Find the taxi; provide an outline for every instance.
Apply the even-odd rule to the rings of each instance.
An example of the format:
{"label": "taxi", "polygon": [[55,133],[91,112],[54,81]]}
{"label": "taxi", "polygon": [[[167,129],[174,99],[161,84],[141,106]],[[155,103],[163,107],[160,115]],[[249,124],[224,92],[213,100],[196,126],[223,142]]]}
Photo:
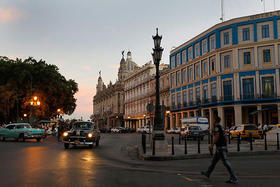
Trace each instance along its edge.
{"label": "taxi", "polygon": [[241,138],[249,138],[251,133],[252,135],[252,137],[255,138],[261,138],[261,132],[259,132],[258,128],[254,125],[239,125],[241,126],[237,126],[235,130],[231,130],[230,133],[231,138],[237,138],[240,133],[240,135]]}

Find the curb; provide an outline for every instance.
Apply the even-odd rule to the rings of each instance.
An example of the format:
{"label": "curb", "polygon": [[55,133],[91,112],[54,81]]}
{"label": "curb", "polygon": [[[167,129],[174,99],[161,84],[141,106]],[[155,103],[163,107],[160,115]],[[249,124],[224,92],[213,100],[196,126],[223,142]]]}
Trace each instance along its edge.
{"label": "curb", "polygon": [[[138,158],[145,161],[162,161],[179,160],[196,159],[207,158],[211,158],[213,157],[209,154],[205,154],[189,155],[175,155],[159,156],[145,155],[142,150],[141,147],[137,146]],[[233,157],[248,156],[256,156],[267,155],[271,155],[280,154],[280,151],[278,150],[271,151],[273,150],[269,151],[263,151],[245,152],[233,152],[229,153],[229,157]]]}

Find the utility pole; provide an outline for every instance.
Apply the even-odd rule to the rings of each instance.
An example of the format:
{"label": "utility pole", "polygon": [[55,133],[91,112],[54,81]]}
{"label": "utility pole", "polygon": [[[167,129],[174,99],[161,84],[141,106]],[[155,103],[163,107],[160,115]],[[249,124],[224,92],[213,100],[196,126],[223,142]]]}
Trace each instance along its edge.
{"label": "utility pole", "polygon": [[223,23],[224,19],[224,0],[221,0],[221,15],[220,19]]}

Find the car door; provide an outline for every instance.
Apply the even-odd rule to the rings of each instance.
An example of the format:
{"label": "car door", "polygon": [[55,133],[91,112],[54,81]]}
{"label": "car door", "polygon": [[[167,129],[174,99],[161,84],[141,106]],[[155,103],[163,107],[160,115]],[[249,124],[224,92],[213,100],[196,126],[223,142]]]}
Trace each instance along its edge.
{"label": "car door", "polygon": [[8,125],[6,128],[7,130],[5,134],[5,137],[8,138],[14,138],[15,134],[14,130],[15,126],[16,125]]}

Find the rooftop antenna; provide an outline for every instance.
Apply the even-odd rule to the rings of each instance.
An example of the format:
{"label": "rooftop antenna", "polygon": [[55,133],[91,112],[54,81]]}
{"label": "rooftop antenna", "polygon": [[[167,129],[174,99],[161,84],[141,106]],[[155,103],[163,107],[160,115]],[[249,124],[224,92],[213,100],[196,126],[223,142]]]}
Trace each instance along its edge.
{"label": "rooftop antenna", "polygon": [[263,1],[264,14],[265,12],[265,0],[261,0],[262,3]]}
{"label": "rooftop antenna", "polygon": [[224,19],[224,0],[221,0],[221,15],[220,19],[223,23]]}

